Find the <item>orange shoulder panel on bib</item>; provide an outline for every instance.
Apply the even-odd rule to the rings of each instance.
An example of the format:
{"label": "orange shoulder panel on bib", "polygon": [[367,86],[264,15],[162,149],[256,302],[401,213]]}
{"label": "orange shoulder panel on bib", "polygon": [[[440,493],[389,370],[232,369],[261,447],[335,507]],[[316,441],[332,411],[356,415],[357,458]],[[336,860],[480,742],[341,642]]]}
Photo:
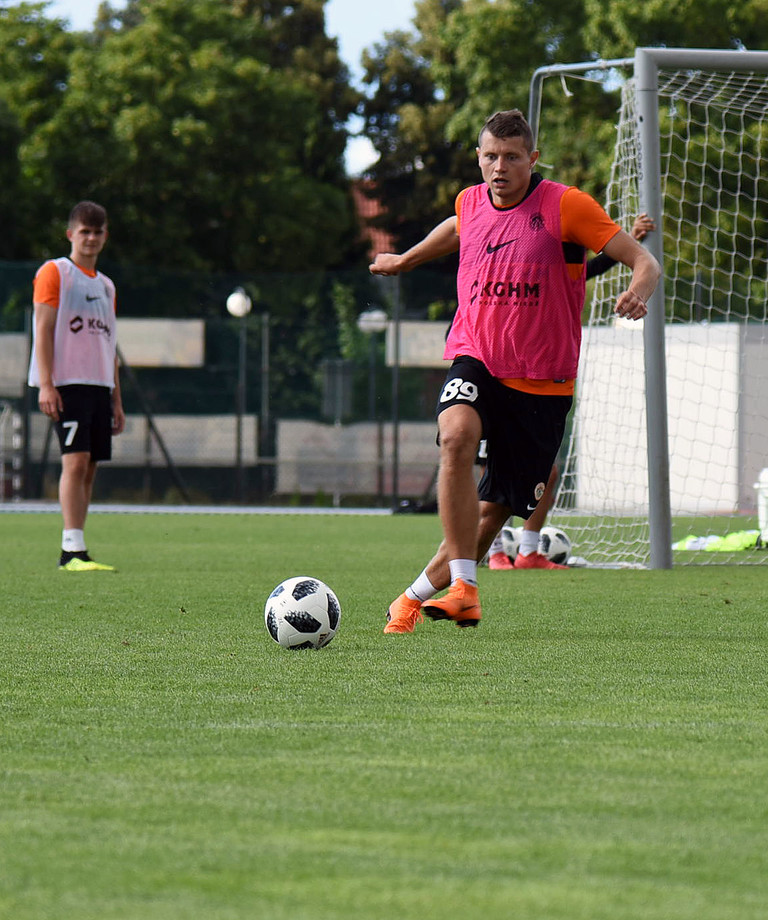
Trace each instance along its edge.
{"label": "orange shoulder panel on bib", "polygon": [[457,219],[456,232],[460,235],[461,223],[461,210],[462,200],[464,196],[469,189],[468,187],[461,190],[458,194],[455,200],[455,211]]}
{"label": "orange shoulder panel on bib", "polygon": [[42,265],[35,276],[33,284],[33,303],[46,304],[54,308],[58,308],[60,296],[60,276],[58,268],[55,262],[51,260]]}

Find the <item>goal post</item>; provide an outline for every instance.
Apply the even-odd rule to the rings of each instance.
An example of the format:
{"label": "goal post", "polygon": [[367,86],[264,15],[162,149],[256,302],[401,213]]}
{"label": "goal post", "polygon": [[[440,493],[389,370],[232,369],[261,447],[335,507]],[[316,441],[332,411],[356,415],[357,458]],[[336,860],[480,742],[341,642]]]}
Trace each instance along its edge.
{"label": "goal post", "polygon": [[[630,277],[622,266],[611,279],[597,278],[589,310],[571,434],[553,516],[564,528],[581,521],[575,552],[588,560],[593,551],[600,564],[670,568],[673,563],[673,521],[684,519],[688,529],[711,525],[714,508],[719,529],[742,530],[758,500],[752,493],[751,509],[745,480],[755,481],[768,462],[768,410],[755,409],[768,384],[767,287],[765,233],[768,223],[768,180],[760,163],[768,154],[768,52],[638,48],[633,58],[542,67],[532,77],[528,112],[535,137],[539,134],[543,80],[550,75],[624,73],[615,155],[605,207],[628,230],[636,214],[645,210],[656,220],[656,230],[643,242],[662,264],[662,276],[642,325],[642,403],[611,410],[602,405],[609,379],[592,375],[591,363],[616,353],[620,377],[637,361],[637,333],[620,341],[612,314],[614,299]],[[716,373],[738,380],[736,393],[724,393],[724,404],[708,411],[724,431],[704,435],[702,420],[671,416],[667,391],[671,372],[675,374],[675,404],[690,374],[690,401],[696,402],[696,375],[711,358],[714,339],[722,344],[729,368]],[[725,478],[739,479],[727,496],[707,495],[696,509],[679,484],[679,470],[671,470],[670,457],[682,437],[701,439],[691,447],[692,467],[703,464],[708,450],[717,464],[721,444],[730,459]],[[583,483],[591,476],[606,478],[611,464],[589,456],[590,451],[612,451],[615,469],[646,480],[644,494],[587,496]],[[674,562],[768,561],[768,552],[735,555],[694,552],[674,556]],[[612,444],[620,427],[644,427],[644,464],[627,463],[622,448],[633,462],[640,441]],[[700,292],[709,289],[713,308],[701,322]],[[702,491],[711,493],[712,472],[699,478]],[[690,301],[688,318],[677,316],[686,297]],[[609,418],[615,421],[613,432],[598,436]]]}

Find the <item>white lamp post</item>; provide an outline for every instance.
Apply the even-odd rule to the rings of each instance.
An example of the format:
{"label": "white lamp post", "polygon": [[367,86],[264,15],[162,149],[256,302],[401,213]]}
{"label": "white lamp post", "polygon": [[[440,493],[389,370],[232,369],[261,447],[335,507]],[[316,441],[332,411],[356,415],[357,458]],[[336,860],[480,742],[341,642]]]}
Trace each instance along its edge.
{"label": "white lamp post", "polygon": [[358,329],[365,334],[369,335],[369,417],[372,421],[375,416],[376,387],[375,372],[376,346],[375,335],[386,330],[388,322],[387,314],[381,308],[374,308],[359,314],[357,321]]}
{"label": "white lamp post", "polygon": [[228,313],[240,320],[239,337],[238,377],[236,399],[236,461],[237,495],[240,502],[244,500],[243,442],[242,438],[243,420],[246,409],[246,318],[252,309],[252,302],[250,298],[242,287],[238,287],[227,297],[226,306]]}
{"label": "white lamp post", "polygon": [[370,421],[377,420],[377,452],[378,456],[377,467],[377,492],[380,503],[382,499],[384,486],[383,449],[383,433],[381,420],[377,419],[376,404],[376,335],[386,330],[389,321],[386,312],[380,308],[372,308],[358,315],[357,323],[358,329],[369,336],[369,398],[368,414]]}

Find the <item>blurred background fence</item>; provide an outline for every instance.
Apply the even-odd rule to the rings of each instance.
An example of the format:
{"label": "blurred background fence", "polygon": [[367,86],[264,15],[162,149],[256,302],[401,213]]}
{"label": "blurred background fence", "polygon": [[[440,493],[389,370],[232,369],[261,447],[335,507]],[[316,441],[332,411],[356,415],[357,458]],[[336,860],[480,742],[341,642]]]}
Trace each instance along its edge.
{"label": "blurred background fence", "polygon": [[[95,501],[250,504],[415,506],[431,500],[437,461],[433,407],[444,375],[441,347],[453,307],[454,275],[426,272],[402,279],[373,279],[366,271],[219,276],[125,268],[105,263],[103,270],[117,281],[121,379],[127,422],[126,431],[113,441],[113,460],[100,469],[94,496]],[[46,418],[37,410],[37,391],[25,386],[31,339],[31,283],[37,264],[0,262],[0,500],[55,498],[59,469],[59,446]],[[245,316],[229,315],[226,301],[235,290],[244,292],[252,309]]]}

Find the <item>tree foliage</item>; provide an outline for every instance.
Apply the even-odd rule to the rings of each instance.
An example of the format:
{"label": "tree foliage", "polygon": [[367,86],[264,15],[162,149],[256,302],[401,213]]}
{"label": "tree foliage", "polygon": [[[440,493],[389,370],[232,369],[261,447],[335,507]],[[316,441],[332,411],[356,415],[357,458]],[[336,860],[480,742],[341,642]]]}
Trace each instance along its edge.
{"label": "tree foliage", "polygon": [[[369,172],[379,185],[387,214],[379,222],[396,235],[401,249],[410,245],[451,212],[453,197],[463,186],[480,180],[474,155],[477,133],[487,116],[498,110],[516,107],[527,113],[530,81],[535,70],[542,66],[631,56],[636,46],[661,44],[694,47],[760,47],[767,0],[745,0],[734,5],[726,0],[652,0],[639,4],[633,0],[474,0],[417,0],[413,32],[389,34],[364,57],[365,79],[371,91],[361,107],[368,134],[381,157]],[[540,169],[547,176],[581,187],[601,198],[608,179],[619,99],[604,77],[545,81]]]}
{"label": "tree foliage", "polygon": [[656,46],[702,48],[722,48],[745,47],[756,51],[765,46],[765,24],[768,7],[766,0],[737,0],[731,3],[720,0],[647,0],[643,3],[636,3],[631,0],[614,0],[609,4],[596,0],[585,0],[585,39],[599,55],[608,58],[632,54],[635,47]]}
{"label": "tree foliage", "polygon": [[[277,2],[260,0],[130,0],[124,11],[102,5],[93,33],[67,33],[59,20],[46,20],[39,3],[3,11],[6,27],[0,37],[3,83],[0,99],[15,118],[21,167],[19,193],[29,198],[38,227],[28,255],[32,257],[61,249],[61,224],[43,220],[43,213],[65,215],[73,202],[87,196],[101,201],[114,216],[110,254],[119,260],[207,270],[320,269],[349,259],[355,240],[354,216],[343,165],[347,118],[358,101],[334,42],[324,32],[324,0]],[[0,131],[8,123],[0,109]]]}
{"label": "tree foliage", "polygon": [[[474,150],[479,128],[490,113],[511,106],[527,111],[530,76],[542,65],[630,56],[638,45],[753,48],[762,45],[768,0],[610,0],[416,0],[412,29],[386,34],[363,55],[365,98],[350,85],[349,75],[324,27],[325,0],[129,0],[120,10],[103,2],[92,31],[72,32],[39,1],[0,7],[0,212],[4,225],[0,258],[35,260],[62,253],[65,216],[74,201],[88,197],[104,202],[113,218],[105,265],[116,276],[126,312],[221,316],[223,301],[236,282],[250,287],[258,312],[270,312],[280,412],[305,411],[313,401],[312,375],[320,360],[339,351],[333,289],[326,269],[363,264],[343,160],[348,116],[356,110],[380,158],[369,171],[386,211],[377,221],[395,235],[400,250],[412,244],[452,211],[456,193],[479,178]],[[578,185],[600,197],[608,180],[618,96],[604,79],[549,79],[544,86],[540,168],[547,176]],[[452,300],[454,259],[445,259],[437,274],[418,272],[403,279],[403,304],[423,313]],[[367,278],[348,279],[354,302],[365,303]]]}
{"label": "tree foliage", "polygon": [[[47,17],[44,2],[0,9],[0,211],[5,229],[0,257],[29,260],[29,266],[66,251],[65,220],[73,202],[89,197],[105,204],[110,214],[110,241],[99,264],[117,281],[121,315],[203,316],[213,320],[207,348],[211,363],[229,363],[229,341],[213,334],[221,326],[226,296],[239,283],[254,297],[254,313],[269,313],[273,364],[272,409],[277,414],[310,413],[319,402],[312,375],[322,359],[339,351],[328,269],[364,260],[343,160],[348,118],[360,99],[338,54],[336,40],[325,35],[324,0],[130,0],[120,10],[102,2],[93,30],[71,33],[62,20]],[[162,371],[140,373],[154,403],[161,408],[168,382]],[[5,297],[9,321],[19,318],[19,297]]]}
{"label": "tree foliage", "polygon": [[447,214],[460,187],[474,179],[472,145],[449,139],[447,132],[448,123],[456,108],[455,99],[447,99],[436,84],[435,71],[438,64],[450,71],[450,61],[444,57],[449,49],[439,37],[449,15],[461,6],[460,0],[423,0],[416,6],[415,33],[393,32],[363,55],[364,81],[372,89],[360,109],[365,121],[365,132],[380,157],[370,171],[377,193],[385,204],[386,214],[379,220],[395,237],[401,249],[411,245],[423,236],[426,226],[431,226]]}

